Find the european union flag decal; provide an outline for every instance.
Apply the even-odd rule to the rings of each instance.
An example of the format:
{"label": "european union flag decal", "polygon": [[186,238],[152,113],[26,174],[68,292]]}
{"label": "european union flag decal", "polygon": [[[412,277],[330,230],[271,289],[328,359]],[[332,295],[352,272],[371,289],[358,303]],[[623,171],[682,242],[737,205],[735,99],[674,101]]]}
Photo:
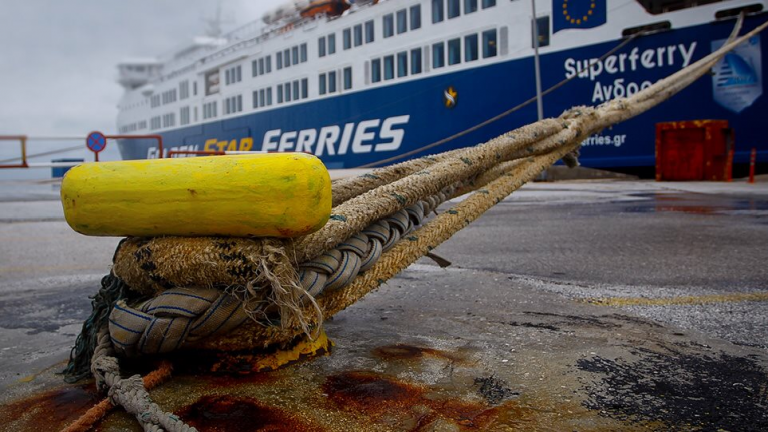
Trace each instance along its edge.
{"label": "european union flag decal", "polygon": [[553,11],[552,15],[553,29],[553,34],[560,30],[575,28],[584,29],[597,27],[606,23],[606,6],[607,0],[553,0]]}

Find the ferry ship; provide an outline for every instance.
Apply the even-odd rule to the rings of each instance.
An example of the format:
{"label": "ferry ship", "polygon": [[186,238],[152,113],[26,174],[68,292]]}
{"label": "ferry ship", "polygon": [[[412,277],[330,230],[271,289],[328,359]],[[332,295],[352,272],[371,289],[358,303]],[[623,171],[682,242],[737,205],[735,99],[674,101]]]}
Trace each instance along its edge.
{"label": "ferry ship", "polygon": [[[596,105],[617,97],[628,96],[703,57],[722,45],[742,11],[746,16],[742,33],[767,20],[766,1],[736,0],[327,0],[295,1],[270,12],[252,23],[227,34],[199,38],[163,58],[127,61],[119,64],[119,81],[126,90],[119,104],[118,127],[120,134],[162,135],[166,158],[171,150],[179,156],[221,151],[308,152],[320,157],[329,169],[379,166],[478,143],[538,119],[537,103],[510,110],[537,95],[535,59],[540,63],[540,86],[547,94],[542,99],[544,117],[556,116],[575,105]],[[758,35],[731,53],[704,78],[655,109],[584,140],[580,162],[587,167],[633,170],[655,166],[655,123],[703,119],[726,119],[736,135],[734,163],[747,164],[751,148],[758,148],[758,162],[768,162],[768,139],[762,129],[768,108],[763,92],[762,71],[766,46]],[[157,141],[149,139],[122,139],[117,143],[124,159],[159,157]],[[568,82],[550,92],[545,91],[568,78]]]}

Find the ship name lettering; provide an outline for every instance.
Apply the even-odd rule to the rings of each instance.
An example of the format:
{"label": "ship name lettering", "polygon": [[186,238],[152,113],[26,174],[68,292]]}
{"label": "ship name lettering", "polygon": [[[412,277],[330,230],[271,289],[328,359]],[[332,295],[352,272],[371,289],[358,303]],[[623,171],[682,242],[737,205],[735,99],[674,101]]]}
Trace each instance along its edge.
{"label": "ship name lettering", "polygon": [[567,58],[564,63],[565,77],[570,78],[578,75],[579,78],[588,78],[591,82],[604,73],[611,75],[628,71],[635,71],[639,69],[651,69],[669,66],[675,66],[679,62],[681,69],[687,67],[692,60],[698,42],[694,41],[689,44],[682,44],[656,47],[647,49],[641,52],[638,47],[632,48],[629,53],[621,53],[608,56],[602,62],[599,58],[581,59]]}
{"label": "ship name lettering", "polygon": [[205,141],[204,147],[204,151],[251,151],[253,148],[253,137],[243,137],[239,141],[235,139],[229,140],[217,140],[216,138],[212,138]]}
{"label": "ship name lettering", "polygon": [[266,152],[275,151],[281,152],[292,151],[311,153],[319,157],[325,155],[331,156],[347,154],[350,150],[355,154],[375,152],[394,151],[401,147],[405,134],[403,127],[410,121],[410,115],[402,115],[388,118],[383,121],[376,119],[367,120],[356,123],[346,123],[343,128],[337,125],[326,126],[319,129],[305,129],[297,131],[284,131],[280,129],[273,129],[264,133],[261,150]]}

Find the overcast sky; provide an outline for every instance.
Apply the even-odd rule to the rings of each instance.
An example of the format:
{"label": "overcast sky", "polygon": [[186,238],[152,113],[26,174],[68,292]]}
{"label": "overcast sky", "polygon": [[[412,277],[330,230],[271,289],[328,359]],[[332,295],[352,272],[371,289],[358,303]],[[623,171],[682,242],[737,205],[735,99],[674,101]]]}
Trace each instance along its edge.
{"label": "overcast sky", "polygon": [[[94,129],[114,134],[118,102],[123,90],[116,82],[116,64],[122,59],[134,57],[150,57],[167,52],[189,41],[192,37],[204,34],[206,27],[205,19],[215,16],[217,0],[0,0],[0,134],[25,134],[31,136],[83,136]],[[287,0],[222,0],[222,7],[225,31],[261,18],[263,13]],[[0,141],[0,160],[19,155],[17,146]],[[49,145],[30,143],[30,154],[47,149]],[[116,148],[113,144],[108,155],[116,157]]]}

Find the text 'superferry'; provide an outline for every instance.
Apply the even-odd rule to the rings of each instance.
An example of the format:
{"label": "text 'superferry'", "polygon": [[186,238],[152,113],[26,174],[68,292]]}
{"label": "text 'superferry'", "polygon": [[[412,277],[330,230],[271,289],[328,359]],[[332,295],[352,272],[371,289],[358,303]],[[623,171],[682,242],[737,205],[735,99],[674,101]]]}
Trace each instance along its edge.
{"label": "text 'superferry'", "polygon": [[[618,97],[629,96],[716,50],[726,39],[741,12],[748,14],[742,33],[767,19],[767,1],[731,0],[536,0],[536,20],[530,0],[299,0],[290,3],[231,33],[199,38],[164,58],[129,61],[119,64],[120,80],[126,91],[119,105],[118,128],[122,134],[160,134],[167,151],[300,151],[318,155],[329,169],[379,165],[483,142],[502,133],[538,119],[535,103],[440,145],[424,148],[482,123],[535,96],[534,31],[537,27],[543,90],[568,78],[574,79],[543,97],[544,117],[553,117],[576,105],[595,105]],[[655,164],[655,123],[711,118],[728,120],[736,135],[735,164],[748,162],[750,148],[758,148],[758,161],[768,161],[768,139],[763,129],[768,109],[762,86],[766,47],[759,34],[726,56],[711,73],[655,109],[584,140],[580,163],[593,168],[650,167]],[[118,143],[124,159],[153,158],[159,155],[156,141],[132,138]]]}

